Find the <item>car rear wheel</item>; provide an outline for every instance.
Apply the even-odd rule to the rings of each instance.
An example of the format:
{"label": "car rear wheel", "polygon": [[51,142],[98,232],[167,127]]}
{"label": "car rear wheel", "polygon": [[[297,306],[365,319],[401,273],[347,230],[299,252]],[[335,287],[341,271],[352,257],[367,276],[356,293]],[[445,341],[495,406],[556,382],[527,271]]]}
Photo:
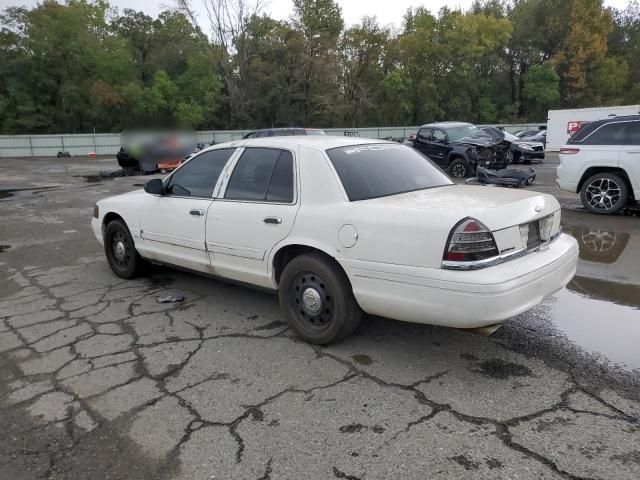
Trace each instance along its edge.
{"label": "car rear wheel", "polygon": [[344,272],[334,261],[320,254],[308,254],[296,257],[287,264],[281,276],[279,288],[279,299],[282,310],[290,326],[300,338],[310,343],[323,345],[338,341],[352,333],[360,321],[362,313],[353,295],[351,286]]}
{"label": "car rear wheel", "polygon": [[457,178],[465,178],[469,175],[470,169],[467,162],[461,158],[456,158],[451,161],[449,168],[449,173],[452,177]]}
{"label": "car rear wheel", "polygon": [[133,278],[141,273],[144,265],[144,261],[137,252],[131,235],[125,223],[121,220],[113,220],[106,225],[104,236],[104,248],[108,263],[114,273],[119,277],[125,279]]}
{"label": "car rear wheel", "polygon": [[583,206],[592,212],[602,214],[613,214],[618,212],[626,205],[628,198],[628,188],[624,179],[617,175],[612,173],[598,173],[588,178],[584,183],[580,192],[581,199]]}

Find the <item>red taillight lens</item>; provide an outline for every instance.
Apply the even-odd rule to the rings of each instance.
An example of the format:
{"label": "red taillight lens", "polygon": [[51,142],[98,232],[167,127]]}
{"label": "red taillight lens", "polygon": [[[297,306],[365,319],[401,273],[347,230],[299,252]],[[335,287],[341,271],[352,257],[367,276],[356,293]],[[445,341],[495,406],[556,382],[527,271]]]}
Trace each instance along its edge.
{"label": "red taillight lens", "polygon": [[490,230],[480,222],[472,218],[461,221],[457,224],[452,231],[443,256],[443,268],[464,269],[480,268],[491,264],[491,259],[499,256],[499,252],[494,238]]}
{"label": "red taillight lens", "polygon": [[564,154],[569,155],[577,154],[580,150],[579,148],[561,148],[559,152],[560,154]]}

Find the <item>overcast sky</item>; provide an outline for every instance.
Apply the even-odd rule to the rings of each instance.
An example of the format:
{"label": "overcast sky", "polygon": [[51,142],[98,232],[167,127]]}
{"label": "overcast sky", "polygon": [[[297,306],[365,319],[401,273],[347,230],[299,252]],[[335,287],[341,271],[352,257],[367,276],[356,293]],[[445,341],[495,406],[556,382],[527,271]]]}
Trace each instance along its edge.
{"label": "overcast sky", "polygon": [[[382,25],[392,24],[399,27],[403,16],[409,7],[425,6],[435,14],[443,6],[467,9],[471,5],[473,0],[337,0],[342,9],[343,17],[347,25],[358,23],[363,16],[375,16]],[[111,4],[121,9],[130,8],[144,11],[150,15],[155,16],[163,9],[163,5],[171,5],[171,0],[149,0],[145,1],[125,0],[110,0]],[[267,0],[267,5],[265,11],[275,18],[280,19],[287,19],[292,14],[292,0]],[[32,6],[40,2],[36,0],[0,0],[0,8],[4,9],[8,6],[21,5]],[[191,0],[201,19],[201,26],[206,27],[206,18],[201,3],[208,0]],[[605,0],[605,5],[623,9],[628,4],[628,0]]]}

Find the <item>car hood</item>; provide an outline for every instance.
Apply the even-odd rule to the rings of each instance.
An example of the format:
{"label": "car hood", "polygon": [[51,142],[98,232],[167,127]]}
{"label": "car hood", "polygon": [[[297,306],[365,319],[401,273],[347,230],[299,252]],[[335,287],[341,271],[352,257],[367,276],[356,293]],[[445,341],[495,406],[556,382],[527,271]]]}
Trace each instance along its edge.
{"label": "car hood", "polygon": [[493,147],[495,144],[493,140],[488,137],[463,137],[452,144],[467,145],[481,147]]}
{"label": "car hood", "polygon": [[362,201],[357,203],[374,207],[386,207],[397,215],[402,216],[401,210],[412,210],[427,215],[426,219],[436,219],[440,222],[452,225],[467,217],[474,217],[482,222],[493,231],[529,222],[535,219],[551,214],[560,208],[558,201],[551,195],[524,190],[466,185],[451,185]]}

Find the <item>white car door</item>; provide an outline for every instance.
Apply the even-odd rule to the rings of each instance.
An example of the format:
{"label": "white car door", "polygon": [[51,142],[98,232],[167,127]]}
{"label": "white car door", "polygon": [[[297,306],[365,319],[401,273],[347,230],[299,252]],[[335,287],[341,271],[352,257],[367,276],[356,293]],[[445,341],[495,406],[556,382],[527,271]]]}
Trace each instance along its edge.
{"label": "white car door", "polygon": [[629,175],[636,199],[640,199],[640,121],[633,121],[628,123],[627,128],[627,135],[625,143],[621,148],[620,157],[620,165]]}
{"label": "white car door", "polygon": [[199,271],[212,273],[209,257],[206,251],[205,236],[205,225],[207,212],[213,201],[212,195],[222,171],[236,149],[232,148],[206,151],[193,157],[165,180],[165,195],[155,195],[141,206],[141,236],[143,243],[141,250],[145,257]]}
{"label": "white car door", "polygon": [[244,282],[270,287],[267,259],[272,248],[290,233],[299,207],[299,198],[297,194],[296,167],[294,152],[284,149],[259,147],[244,149],[226,175],[218,197],[211,205],[207,214],[206,241],[213,269],[217,275]]}

